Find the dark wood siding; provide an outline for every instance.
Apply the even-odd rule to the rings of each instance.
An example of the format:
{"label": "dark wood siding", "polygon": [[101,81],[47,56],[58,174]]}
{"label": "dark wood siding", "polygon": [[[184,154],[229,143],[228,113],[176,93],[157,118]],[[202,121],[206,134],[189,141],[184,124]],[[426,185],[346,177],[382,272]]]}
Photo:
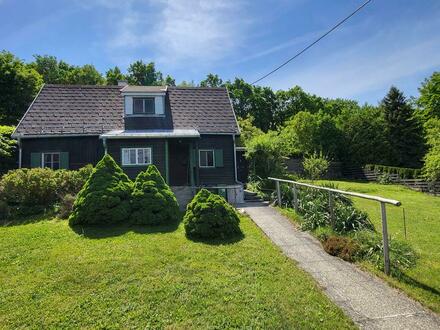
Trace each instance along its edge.
{"label": "dark wood siding", "polygon": [[77,169],[86,165],[91,164],[95,165],[102,157],[104,153],[103,145],[98,136],[90,136],[86,137],[62,137],[40,138],[26,138],[22,139],[22,167],[30,167],[31,152],[69,152],[69,169]]}
{"label": "dark wood siding", "polygon": [[108,139],[107,142],[107,148],[108,152],[114,159],[123,169],[128,176],[133,179],[143,170],[145,170],[147,166],[122,166],[121,153],[121,148],[148,147],[152,147],[152,159],[153,163],[158,169],[163,177],[165,178],[165,139]]}
{"label": "dark wood siding", "polygon": [[223,149],[223,157],[224,165],[223,167],[209,168],[199,168],[199,185],[210,185],[233,184],[235,183],[234,156],[234,147],[232,135],[202,135],[198,143],[198,149]]}

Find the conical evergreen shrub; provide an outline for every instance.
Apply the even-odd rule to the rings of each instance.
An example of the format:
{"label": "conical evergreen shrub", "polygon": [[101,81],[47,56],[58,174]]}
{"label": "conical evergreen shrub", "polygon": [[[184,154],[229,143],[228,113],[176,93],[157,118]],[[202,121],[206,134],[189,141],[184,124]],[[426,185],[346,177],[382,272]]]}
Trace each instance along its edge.
{"label": "conical evergreen shrub", "polygon": [[130,201],[133,184],[124,172],[116,163],[110,155],[106,154],[98,163],[90,176],[77,196],[69,220],[69,225],[86,224],[100,224],[121,223],[127,221],[129,218],[131,210]]}
{"label": "conical evergreen shrub", "polygon": [[239,217],[235,209],[222,197],[212,193],[205,189],[201,189],[188,205],[184,218],[184,228],[188,237],[205,239],[210,238],[219,238],[223,239],[241,235],[243,235],[239,226]]}
{"label": "conical evergreen shrub", "polygon": [[146,170],[138,174],[134,184],[134,188],[132,194],[132,209],[131,222],[134,224],[146,224],[150,225],[169,224],[177,222],[179,215],[179,207],[175,196],[161,175],[155,165],[149,165]]}

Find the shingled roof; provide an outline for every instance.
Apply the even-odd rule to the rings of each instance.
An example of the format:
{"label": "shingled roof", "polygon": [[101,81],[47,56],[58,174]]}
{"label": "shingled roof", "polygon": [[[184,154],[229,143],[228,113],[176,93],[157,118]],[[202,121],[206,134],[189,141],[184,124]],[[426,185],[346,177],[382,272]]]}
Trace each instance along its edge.
{"label": "shingled roof", "polygon": [[[71,134],[98,135],[110,131],[124,129],[124,119],[123,98],[120,86],[55,85],[45,84],[16,128],[14,136],[27,136]],[[239,130],[227,92],[226,88],[168,87],[167,92],[167,105],[171,111],[172,129],[197,129],[201,134],[212,133],[239,134]]]}

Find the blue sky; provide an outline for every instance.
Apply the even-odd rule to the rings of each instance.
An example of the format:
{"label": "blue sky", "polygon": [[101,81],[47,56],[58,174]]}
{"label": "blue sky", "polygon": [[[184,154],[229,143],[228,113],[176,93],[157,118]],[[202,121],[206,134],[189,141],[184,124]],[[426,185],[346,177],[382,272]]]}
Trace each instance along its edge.
{"label": "blue sky", "polygon": [[[36,0],[30,1],[0,0],[0,49],[9,50],[24,60],[31,60],[33,54],[50,54],[76,65],[92,63],[102,72],[116,65],[125,70],[129,63],[138,59],[155,62],[159,70],[176,78],[177,82],[184,80],[198,82],[210,72],[217,73],[225,80],[239,76],[250,82],[256,79],[291,56],[361,4],[362,0],[281,0],[277,1],[221,0],[198,1],[186,0],[56,0]],[[423,79],[440,68],[440,1],[388,0],[375,0],[339,29],[296,60],[260,83],[276,89],[286,89],[298,84],[309,92],[328,97],[354,98],[360,102],[378,103],[393,83],[408,95],[417,95],[417,88]]]}

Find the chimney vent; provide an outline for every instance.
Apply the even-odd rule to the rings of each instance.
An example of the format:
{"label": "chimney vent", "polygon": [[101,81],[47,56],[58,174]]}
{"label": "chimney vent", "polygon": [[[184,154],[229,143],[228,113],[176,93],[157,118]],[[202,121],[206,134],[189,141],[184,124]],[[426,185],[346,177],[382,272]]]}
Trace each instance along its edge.
{"label": "chimney vent", "polygon": [[128,85],[128,82],[125,80],[118,80],[118,86],[119,86],[123,87]]}

